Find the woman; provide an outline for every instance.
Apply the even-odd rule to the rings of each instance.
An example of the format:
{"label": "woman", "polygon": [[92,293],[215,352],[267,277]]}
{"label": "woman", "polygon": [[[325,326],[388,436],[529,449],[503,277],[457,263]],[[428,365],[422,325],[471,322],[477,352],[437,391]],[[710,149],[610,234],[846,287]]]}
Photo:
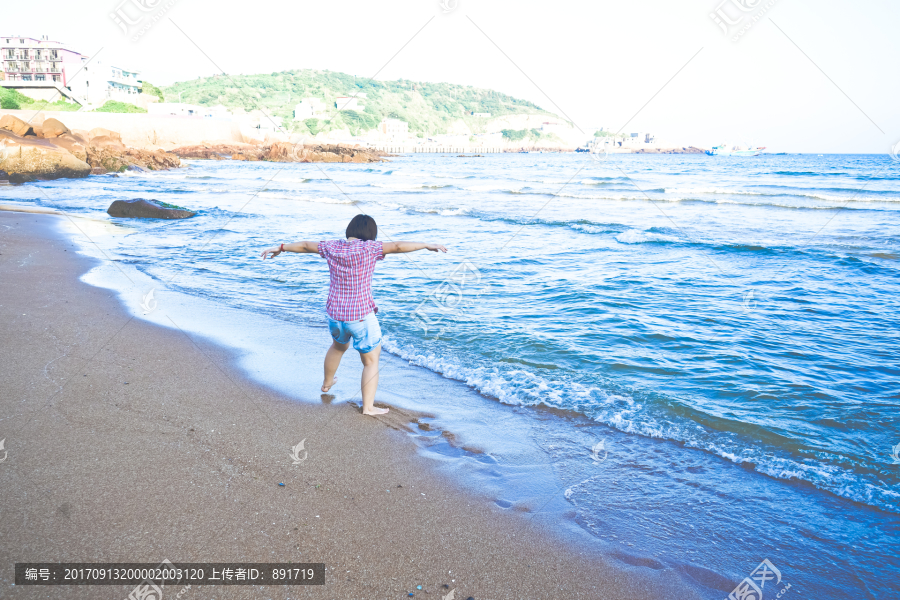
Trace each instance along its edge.
{"label": "woman", "polygon": [[329,263],[330,287],[326,306],[333,343],[325,355],[322,392],[328,392],[336,381],[335,374],[343,355],[349,348],[351,338],[364,366],[361,382],[364,415],[377,415],[387,413],[389,409],[375,408],[374,402],[378,381],[378,365],[382,335],[376,315],[378,310],[373,298],[371,284],[376,261],[382,260],[388,254],[412,252],[423,249],[446,252],[443,245],[414,242],[376,242],[377,226],[373,218],[367,215],[357,215],[350,222],[345,233],[347,239],[317,242],[305,241],[285,244],[262,251],[262,259],[273,258],[282,252],[317,253]]}

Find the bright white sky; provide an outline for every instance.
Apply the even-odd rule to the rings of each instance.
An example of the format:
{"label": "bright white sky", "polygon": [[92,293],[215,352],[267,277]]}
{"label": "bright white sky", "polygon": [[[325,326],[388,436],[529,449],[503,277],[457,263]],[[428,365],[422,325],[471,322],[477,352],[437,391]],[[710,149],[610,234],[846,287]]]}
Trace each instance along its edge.
{"label": "bright white sky", "polygon": [[[87,55],[100,51],[104,60],[141,71],[144,79],[159,85],[219,72],[210,59],[227,73],[264,73],[296,68],[330,69],[366,78],[441,81],[491,88],[531,100],[549,110],[565,114],[583,128],[602,126],[655,133],[659,139],[705,147],[724,142],[757,144],[772,151],[885,153],[900,140],[900,79],[896,62],[900,56],[900,3],[888,0],[854,3],[823,0],[728,0],[723,8],[731,18],[742,14],[732,2],[758,3],[751,16],[768,3],[774,4],[736,43],[727,38],[709,16],[722,0],[510,1],[443,0],[457,8],[443,14],[438,0],[308,2],[304,0],[209,1],[201,0],[111,0],[41,0],[39,11],[29,2],[4,2],[0,35],[50,36]],[[172,7],[136,42],[129,39],[108,16],[121,6],[130,16],[139,14],[132,1],[152,5]]]}

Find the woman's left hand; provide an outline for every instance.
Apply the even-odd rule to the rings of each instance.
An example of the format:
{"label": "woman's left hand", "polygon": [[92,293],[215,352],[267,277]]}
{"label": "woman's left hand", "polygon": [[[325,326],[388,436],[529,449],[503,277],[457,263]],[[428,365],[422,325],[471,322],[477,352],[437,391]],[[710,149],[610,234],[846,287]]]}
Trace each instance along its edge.
{"label": "woman's left hand", "polygon": [[[275,247],[264,250],[261,255],[262,259],[264,260],[268,258],[273,258],[279,255],[281,251],[280,247]],[[271,253],[271,257],[267,256]]]}

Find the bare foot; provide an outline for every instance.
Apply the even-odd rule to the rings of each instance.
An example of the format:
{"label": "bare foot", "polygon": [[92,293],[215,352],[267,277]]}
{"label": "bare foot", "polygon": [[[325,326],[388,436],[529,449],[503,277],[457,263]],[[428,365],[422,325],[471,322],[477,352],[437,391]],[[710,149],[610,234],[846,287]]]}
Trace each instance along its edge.
{"label": "bare foot", "polygon": [[323,384],[321,388],[322,393],[323,392],[327,392],[336,384],[337,378],[333,376],[331,383],[329,384]]}
{"label": "bare foot", "polygon": [[372,416],[378,415],[385,414],[389,412],[389,408],[382,408],[374,407],[368,411],[364,409],[362,414]]}

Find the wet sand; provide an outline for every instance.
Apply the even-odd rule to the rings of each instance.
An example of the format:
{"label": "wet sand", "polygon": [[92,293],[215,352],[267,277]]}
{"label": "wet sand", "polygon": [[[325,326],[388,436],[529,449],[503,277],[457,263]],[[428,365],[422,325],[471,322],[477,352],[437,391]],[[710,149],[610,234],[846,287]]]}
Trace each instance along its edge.
{"label": "wet sand", "polygon": [[[466,490],[438,475],[404,432],[417,415],[394,409],[387,418],[364,418],[355,406],[308,389],[308,402],[298,402],[249,381],[235,366],[235,355],[200,338],[130,317],[110,291],[85,285],[77,278],[97,263],[76,253],[76,248],[56,227],[66,217],[0,211],[0,434],[9,456],[0,466],[0,598],[126,598],[132,586],[13,587],[14,562],[322,562],[328,567],[325,587],[194,586],[179,598],[408,598],[442,598],[455,589],[454,599],[547,598],[700,598],[670,570],[628,565],[542,531],[527,514],[502,510],[475,490]],[[292,464],[290,448],[305,439],[301,464]],[[303,362],[317,366],[322,356],[308,356]]]}

